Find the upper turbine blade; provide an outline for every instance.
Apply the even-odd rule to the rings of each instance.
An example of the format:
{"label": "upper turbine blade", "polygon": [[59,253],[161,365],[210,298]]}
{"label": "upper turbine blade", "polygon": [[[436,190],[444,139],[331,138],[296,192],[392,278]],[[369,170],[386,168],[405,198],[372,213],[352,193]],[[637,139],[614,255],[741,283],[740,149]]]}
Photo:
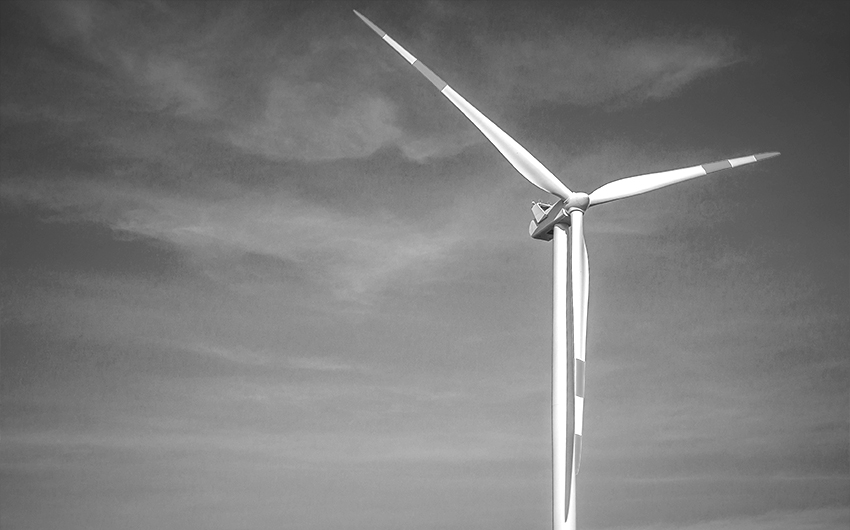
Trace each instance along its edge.
{"label": "upper turbine blade", "polygon": [[530,182],[541,189],[564,199],[568,198],[572,193],[566,186],[524,148],[456,92],[444,81],[425,65],[406,50],[383,31],[356,10],[353,12],[422,74],[484,134],[487,139],[492,143],[518,172]]}
{"label": "upper turbine blade", "polygon": [[702,176],[714,172],[756,162],[777,156],[779,152],[769,152],[743,157],[724,160],[696,166],[630,177],[611,182],[602,186],[590,194],[590,206],[596,205],[644,193],[680,182]]}

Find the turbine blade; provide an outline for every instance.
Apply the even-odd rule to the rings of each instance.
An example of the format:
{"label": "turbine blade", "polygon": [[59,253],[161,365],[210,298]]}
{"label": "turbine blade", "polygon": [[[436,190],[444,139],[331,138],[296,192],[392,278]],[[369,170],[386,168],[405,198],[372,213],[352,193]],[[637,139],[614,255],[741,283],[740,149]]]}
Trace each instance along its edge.
{"label": "turbine blade", "polygon": [[383,31],[356,10],[353,12],[362,20],[434,85],[441,93],[473,123],[519,173],[530,182],[541,189],[564,199],[568,198],[572,193],[567,187],[524,148],[467,101],[431,70]]}
{"label": "turbine blade", "polygon": [[630,177],[614,181],[602,186],[590,194],[590,205],[596,205],[644,193],[687,180],[703,176],[710,173],[756,162],[777,156],[779,152],[771,152],[724,160],[696,166]]}
{"label": "turbine blade", "polygon": [[574,365],[575,412],[574,465],[574,473],[578,474],[580,466],[585,388],[585,368],[587,319],[589,292],[589,271],[588,256],[583,231],[583,211],[573,209],[570,213],[570,258],[572,305],[572,349]]}

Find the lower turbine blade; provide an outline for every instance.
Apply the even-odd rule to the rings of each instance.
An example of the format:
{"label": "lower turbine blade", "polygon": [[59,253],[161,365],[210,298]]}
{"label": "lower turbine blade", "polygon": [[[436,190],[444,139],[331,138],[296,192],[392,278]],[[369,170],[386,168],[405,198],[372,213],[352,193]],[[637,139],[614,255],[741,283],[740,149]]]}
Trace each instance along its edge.
{"label": "lower turbine blade", "polygon": [[583,417],[585,386],[585,369],[587,318],[589,291],[589,268],[588,257],[583,230],[583,212],[579,210],[573,210],[570,214],[571,257],[570,261],[572,297],[572,350],[574,362],[575,392],[575,409],[574,472],[578,475],[581,452],[581,441],[583,429]]}
{"label": "lower turbine blade", "polygon": [[724,160],[696,166],[630,177],[611,182],[602,186],[590,194],[590,206],[596,205],[644,193],[687,180],[703,176],[710,173],[756,162],[777,156],[779,152],[771,152]]}

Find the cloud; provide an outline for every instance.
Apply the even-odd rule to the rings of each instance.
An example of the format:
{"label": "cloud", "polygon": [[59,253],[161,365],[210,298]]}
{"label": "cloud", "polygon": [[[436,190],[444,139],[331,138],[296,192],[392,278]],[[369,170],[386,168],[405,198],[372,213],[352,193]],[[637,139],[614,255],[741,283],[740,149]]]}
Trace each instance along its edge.
{"label": "cloud", "polygon": [[[217,137],[245,151],[274,160],[324,161],[368,157],[383,147],[394,146],[413,161],[452,156],[485,139],[461,118],[449,120],[451,105],[437,95],[426,106],[409,88],[402,92],[385,81],[392,75],[408,76],[413,84],[418,74],[371,34],[355,32],[357,19],[348,22],[352,34],[305,33],[293,19],[276,36],[252,33],[262,14],[246,7],[217,8],[215,17],[201,17],[193,4],[168,6],[156,4],[116,5],[97,2],[62,2],[63,17],[47,9],[36,9],[53,35],[104,69],[97,74],[106,96],[132,101],[156,112],[217,125]],[[652,38],[622,36],[617,23],[586,18],[563,29],[501,35],[483,35],[470,42],[460,56],[468,68],[457,74],[460,84],[476,87],[468,94],[474,101],[491,99],[506,114],[542,102],[618,108],[670,97],[695,80],[742,60],[731,38],[715,34],[685,37],[668,33]],[[446,106],[439,120],[429,110],[432,103]],[[233,55],[250,42],[256,53]],[[493,56],[493,61],[474,62],[475,56]],[[446,51],[438,46],[431,53]]]}
{"label": "cloud", "polygon": [[184,351],[190,351],[199,355],[212,357],[239,364],[264,366],[281,365],[300,370],[315,372],[349,372],[356,369],[352,364],[324,356],[289,356],[284,352],[278,351],[254,349],[239,345],[231,346],[198,341],[194,342],[169,341],[160,343],[165,346]]}
{"label": "cloud", "polygon": [[452,223],[425,230],[391,217],[381,219],[364,217],[301,201],[283,192],[263,194],[248,192],[229,199],[211,202],[200,198],[183,197],[148,190],[117,182],[108,183],[82,179],[46,182],[8,179],[0,183],[0,197],[15,204],[35,204],[52,212],[56,221],[86,221],[102,223],[116,230],[169,242],[198,259],[195,263],[213,277],[226,282],[236,281],[229,255],[250,253],[274,257],[297,268],[303,277],[322,284],[342,299],[365,301],[395,280],[427,281],[431,270],[448,258],[448,251],[462,239]]}
{"label": "cloud", "polygon": [[59,39],[78,39],[86,42],[92,37],[96,27],[96,13],[101,6],[97,1],[75,0],[59,2],[41,2],[33,3],[29,8],[34,10],[39,14],[53,36]]}
{"label": "cloud", "polygon": [[204,356],[210,356],[239,364],[260,365],[268,365],[272,358],[267,354],[259,352],[242,347],[226,347],[204,343],[194,343],[183,348]]}
{"label": "cloud", "polygon": [[[397,102],[368,83],[378,73],[370,55],[360,51],[350,38],[300,32],[294,20],[287,20],[275,35],[258,35],[255,30],[262,13],[243,4],[233,8],[216,6],[215,17],[200,17],[196,5],[120,4],[64,1],[57,12],[40,5],[32,8],[43,22],[49,34],[87,62],[99,65],[95,70],[75,73],[91,88],[96,87],[101,98],[116,99],[135,108],[217,125],[216,137],[240,149],[273,160],[323,161],[367,157],[384,146],[397,145],[413,160],[454,153],[481,139],[467,132],[425,137],[400,127]],[[12,116],[43,115],[45,109],[4,102],[4,114]],[[70,105],[58,109],[53,101],[50,114],[56,117],[80,113]],[[250,55],[239,51],[252,48]]]}
{"label": "cloud", "polygon": [[772,511],[767,513],[749,516],[700,522],[692,524],[671,526],[663,525],[617,527],[623,530],[694,530],[783,530],[792,528],[800,530],[836,530],[846,528],[850,522],[850,508],[842,507],[822,507],[824,508],[806,509],[795,511]]}
{"label": "cloud", "polygon": [[[61,2],[39,2],[27,7],[41,20],[50,38],[59,42],[68,54],[75,55],[83,65],[98,67],[74,71],[74,81],[87,83],[89,89],[96,87],[101,98],[117,99],[139,103],[159,112],[167,108],[177,116],[208,118],[220,105],[215,79],[219,47],[227,35],[213,24],[191,24],[193,12],[176,10],[157,2],[129,3],[109,3],[98,1],[70,0]],[[222,17],[227,18],[227,13],[220,13]]]}
{"label": "cloud", "polygon": [[[611,109],[640,105],[648,101],[666,99],[696,80],[747,58],[737,46],[735,36],[710,24],[700,24],[698,29],[684,25],[672,26],[658,20],[644,21],[645,10],[601,2],[579,3],[560,11],[560,16],[538,18],[534,27],[527,26],[519,8],[493,11],[487,3],[471,2],[456,4],[445,2],[431,2],[426,9],[429,18],[437,18],[443,27],[457,24],[452,35],[429,36],[432,51],[460,48],[456,55],[462,58],[466,82],[473,82],[482,89],[499,90],[504,106],[516,101],[523,105],[542,101]],[[459,27],[465,24],[475,24],[478,28],[473,38]],[[491,57],[491,61],[473,61],[479,57]],[[449,65],[458,64],[460,59],[446,61]]]}
{"label": "cloud", "polygon": [[341,371],[346,372],[354,369],[351,364],[333,360],[327,357],[297,357],[289,359],[289,363],[293,366],[300,369],[312,371],[327,372],[336,372]]}
{"label": "cloud", "polygon": [[582,29],[570,28],[562,34],[548,38],[532,38],[523,42],[495,44],[501,52],[494,54],[500,62],[493,66],[494,75],[502,79],[517,79],[512,89],[512,96],[585,106],[623,107],[639,105],[648,101],[665,99],[674,95],[685,86],[704,76],[743,60],[730,39],[717,36],[694,38],[662,36],[653,39],[637,38],[629,40],[608,37]]}
{"label": "cloud", "polygon": [[[431,158],[453,156],[468,147],[486,140],[464,119],[450,120],[451,105],[437,95],[426,104],[445,106],[439,121],[412,88],[420,75],[372,35],[364,33],[355,42],[318,36],[311,38],[308,55],[291,55],[268,84],[260,117],[232,130],[229,137],[236,146],[274,159],[327,160],[368,156],[384,146],[397,146],[410,160],[421,161]],[[685,37],[668,34],[651,39],[622,37],[615,26],[594,21],[592,30],[577,24],[557,32],[521,32],[521,36],[487,35],[467,44],[470,48],[449,64],[470,61],[462,72],[446,72],[463,85],[476,87],[468,94],[473,101],[489,100],[506,114],[544,101],[594,107],[619,108],[667,98],[696,80],[742,60],[731,38],[719,35]],[[378,79],[406,75],[411,81],[405,92],[399,92]],[[432,54],[448,50],[435,43],[430,48],[417,44]],[[494,57],[492,62],[473,63],[476,56]],[[315,77],[316,68],[325,68],[329,75]],[[339,77],[340,68],[347,74],[346,80]],[[417,39],[410,37],[409,45],[414,48]],[[421,91],[433,90],[423,85]]]}
{"label": "cloud", "polygon": [[165,56],[136,57],[130,54],[123,54],[121,62],[128,73],[135,77],[136,84],[146,87],[150,101],[159,107],[173,106],[175,115],[185,115],[197,117],[208,115],[218,107],[207,87],[209,81],[203,79],[197,72],[193,72],[186,60]]}
{"label": "cloud", "polygon": [[346,158],[358,158],[368,156],[384,145],[392,142],[402,134],[396,123],[394,104],[380,96],[359,96],[346,105],[340,105],[331,87],[320,84],[298,84],[282,79],[277,79],[272,82],[268,92],[263,115],[260,119],[230,134],[230,139],[235,145],[276,160],[293,159],[313,161]]}

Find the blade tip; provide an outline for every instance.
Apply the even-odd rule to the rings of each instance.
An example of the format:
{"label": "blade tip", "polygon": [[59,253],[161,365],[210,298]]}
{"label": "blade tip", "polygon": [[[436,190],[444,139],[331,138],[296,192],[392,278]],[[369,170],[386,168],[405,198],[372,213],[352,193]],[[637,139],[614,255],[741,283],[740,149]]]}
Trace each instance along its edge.
{"label": "blade tip", "polygon": [[755,159],[758,161],[764,160],[778,156],[780,156],[781,152],[765,152],[767,153],[762,153],[755,155]]}
{"label": "blade tip", "polygon": [[374,31],[380,36],[382,37],[387,34],[378,27],[367,18],[354,8],[353,11],[355,15],[356,15]]}

